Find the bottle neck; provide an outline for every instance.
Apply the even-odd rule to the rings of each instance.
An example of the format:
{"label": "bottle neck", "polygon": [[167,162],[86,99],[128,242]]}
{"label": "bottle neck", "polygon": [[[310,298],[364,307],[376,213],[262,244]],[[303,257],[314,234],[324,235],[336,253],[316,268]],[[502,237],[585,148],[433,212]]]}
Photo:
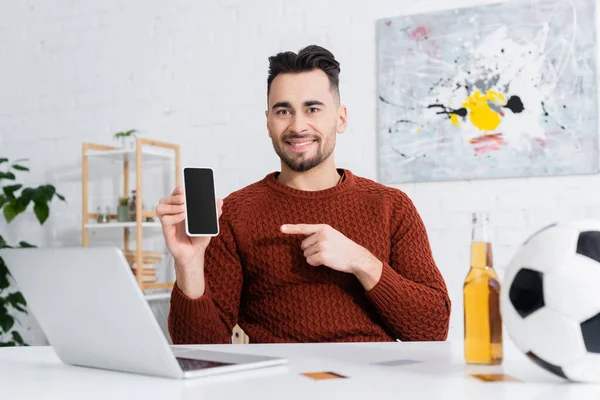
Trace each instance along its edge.
{"label": "bottle neck", "polygon": [[488,229],[487,224],[486,224],[482,222],[478,222],[472,226],[472,242],[491,242],[491,241]]}
{"label": "bottle neck", "polygon": [[487,216],[483,215],[474,215],[473,218],[472,229],[471,252],[471,267],[473,268],[480,269],[493,268],[493,262],[491,238],[489,230]]}

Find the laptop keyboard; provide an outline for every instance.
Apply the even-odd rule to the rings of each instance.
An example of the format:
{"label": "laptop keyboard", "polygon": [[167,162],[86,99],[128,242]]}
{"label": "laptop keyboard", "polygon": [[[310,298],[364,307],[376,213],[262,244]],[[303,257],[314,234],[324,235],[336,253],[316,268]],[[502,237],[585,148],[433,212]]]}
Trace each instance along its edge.
{"label": "laptop keyboard", "polygon": [[232,365],[231,363],[227,363],[214,361],[203,360],[180,357],[176,357],[177,360],[183,371],[192,371],[199,370],[221,366]]}

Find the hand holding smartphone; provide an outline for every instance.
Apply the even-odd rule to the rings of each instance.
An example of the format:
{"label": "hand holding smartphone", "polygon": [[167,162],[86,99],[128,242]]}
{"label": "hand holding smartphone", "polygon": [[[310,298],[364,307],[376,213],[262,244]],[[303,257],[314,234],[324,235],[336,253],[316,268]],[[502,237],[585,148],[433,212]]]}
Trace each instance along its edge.
{"label": "hand holding smartphone", "polygon": [[215,185],[214,173],[211,168],[195,167],[188,166],[183,168],[183,183],[185,207],[186,217],[185,218],[186,234],[191,237],[200,236],[217,236],[219,233],[218,210]]}

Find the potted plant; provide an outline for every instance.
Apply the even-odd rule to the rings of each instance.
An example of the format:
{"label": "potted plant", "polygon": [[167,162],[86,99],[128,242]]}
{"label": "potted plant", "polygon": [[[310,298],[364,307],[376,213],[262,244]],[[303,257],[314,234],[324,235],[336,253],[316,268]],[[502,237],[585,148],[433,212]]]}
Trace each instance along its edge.
{"label": "potted plant", "polygon": [[135,149],[136,145],[136,137],[138,132],[134,129],[125,131],[115,133],[114,139],[121,141],[121,147],[124,149]]}
{"label": "potted plant", "polygon": [[117,221],[120,222],[128,222],[129,220],[129,211],[128,207],[129,201],[129,197],[119,197],[118,200],[117,217]]}
{"label": "potted plant", "polygon": [[[55,187],[49,184],[41,185],[35,188],[25,187],[21,184],[16,183],[16,173],[30,171],[27,167],[20,164],[23,160],[17,160],[11,163],[8,158],[0,158],[0,210],[8,224],[20,214],[26,211],[30,203],[34,204],[33,209],[35,216],[42,226],[48,218],[50,213],[49,204],[55,196],[66,202],[64,197],[55,191]],[[21,334],[16,329],[15,324],[18,320],[18,314],[27,314],[26,301],[19,291],[10,288],[10,273],[4,261],[0,256],[0,347],[23,345],[27,345],[24,341]],[[16,246],[10,246],[0,234],[0,248],[8,248],[12,247],[23,248],[35,246],[21,240]],[[4,163],[9,168],[2,169]]]}

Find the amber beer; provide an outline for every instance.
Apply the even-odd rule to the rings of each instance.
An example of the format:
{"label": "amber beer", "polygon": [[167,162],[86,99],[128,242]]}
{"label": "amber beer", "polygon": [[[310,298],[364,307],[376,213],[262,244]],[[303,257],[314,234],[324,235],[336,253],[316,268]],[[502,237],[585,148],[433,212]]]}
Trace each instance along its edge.
{"label": "amber beer", "polygon": [[493,266],[492,248],[488,224],[488,216],[484,213],[474,213],[472,221],[471,265],[463,286],[464,306],[464,344],[465,360],[467,364],[493,365],[503,363],[502,321],[500,311],[500,283]]}

